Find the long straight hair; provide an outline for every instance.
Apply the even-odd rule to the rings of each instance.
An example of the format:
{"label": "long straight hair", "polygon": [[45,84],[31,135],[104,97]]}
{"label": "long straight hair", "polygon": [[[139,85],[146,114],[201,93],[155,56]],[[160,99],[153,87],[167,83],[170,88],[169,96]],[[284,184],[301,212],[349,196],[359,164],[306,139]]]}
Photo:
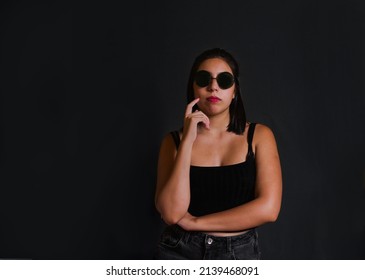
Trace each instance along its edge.
{"label": "long straight hair", "polygon": [[225,50],[220,48],[214,48],[205,51],[196,57],[193,64],[191,69],[187,86],[187,103],[193,102],[194,98],[194,91],[193,87],[195,75],[199,67],[205,60],[213,58],[219,58],[225,61],[230,67],[232,71],[234,77],[235,83],[235,96],[232,101],[229,108],[230,121],[227,127],[227,131],[236,133],[237,134],[243,134],[246,126],[246,115],[241,95],[241,92],[239,82],[239,67],[237,62],[232,55]]}

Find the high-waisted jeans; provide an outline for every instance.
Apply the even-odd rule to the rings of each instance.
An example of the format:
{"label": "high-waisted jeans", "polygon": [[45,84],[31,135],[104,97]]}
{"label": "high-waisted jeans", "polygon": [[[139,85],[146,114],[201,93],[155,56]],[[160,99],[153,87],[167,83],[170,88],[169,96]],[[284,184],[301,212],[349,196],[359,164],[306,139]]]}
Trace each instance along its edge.
{"label": "high-waisted jeans", "polygon": [[252,229],[242,234],[236,236],[220,237],[210,235],[200,232],[192,232],[186,231],[177,225],[169,225],[163,232],[160,239],[155,256],[155,259],[183,259],[187,260],[192,259],[229,260],[233,260],[237,259],[248,260],[260,259],[260,252],[258,242],[258,235],[256,229]]}

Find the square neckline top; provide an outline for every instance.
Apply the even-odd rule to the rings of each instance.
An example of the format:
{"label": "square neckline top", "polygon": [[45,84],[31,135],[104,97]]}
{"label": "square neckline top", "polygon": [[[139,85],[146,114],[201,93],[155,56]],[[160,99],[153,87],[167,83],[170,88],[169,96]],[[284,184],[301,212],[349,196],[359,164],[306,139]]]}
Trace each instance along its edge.
{"label": "square neckline top", "polygon": [[[195,216],[199,216],[226,210],[243,204],[254,199],[256,175],[255,156],[252,147],[252,141],[256,123],[250,123],[247,136],[248,148],[245,161],[233,164],[217,166],[198,166],[190,165],[190,203],[188,211]],[[179,131],[170,132],[175,142],[176,148],[178,148],[180,143]]]}

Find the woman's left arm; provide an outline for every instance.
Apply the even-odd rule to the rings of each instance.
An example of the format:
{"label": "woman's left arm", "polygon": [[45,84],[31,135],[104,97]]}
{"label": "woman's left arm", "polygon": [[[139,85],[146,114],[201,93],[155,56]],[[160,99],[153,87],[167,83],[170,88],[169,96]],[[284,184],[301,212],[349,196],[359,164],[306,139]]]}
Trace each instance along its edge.
{"label": "woman's left arm", "polygon": [[178,224],[185,229],[191,231],[239,231],[259,226],[265,223],[276,221],[280,211],[282,195],[282,180],[280,162],[275,138],[270,128],[264,125],[257,124],[253,141],[253,145],[255,154],[256,166],[256,174],[255,199],[242,205],[220,212],[198,217],[194,217],[187,213],[184,218],[180,220]]}

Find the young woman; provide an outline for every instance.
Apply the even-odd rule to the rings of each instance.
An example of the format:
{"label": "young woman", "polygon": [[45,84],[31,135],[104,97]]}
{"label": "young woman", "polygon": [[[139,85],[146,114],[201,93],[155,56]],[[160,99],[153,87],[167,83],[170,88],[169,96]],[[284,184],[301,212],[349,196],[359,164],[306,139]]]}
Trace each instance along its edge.
{"label": "young woman", "polygon": [[155,199],[156,207],[167,226],[162,234],[155,259],[260,259],[256,228],[264,223],[273,222],[277,219],[281,207],[282,188],[280,161],[274,136],[271,130],[265,124],[247,123],[239,86],[239,67],[232,55],[223,49],[211,49],[200,54],[195,60],[190,73],[187,92],[188,104],[186,108],[183,129],[166,134],[162,142],[159,155],[156,194]]}

